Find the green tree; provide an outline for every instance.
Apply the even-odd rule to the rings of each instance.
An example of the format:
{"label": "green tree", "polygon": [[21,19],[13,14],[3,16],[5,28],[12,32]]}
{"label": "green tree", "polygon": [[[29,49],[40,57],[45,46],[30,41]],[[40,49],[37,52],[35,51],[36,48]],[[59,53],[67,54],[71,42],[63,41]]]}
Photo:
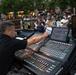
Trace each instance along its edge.
{"label": "green tree", "polygon": [[5,13],[9,11],[7,10],[11,11],[13,10],[11,10],[13,6],[13,1],[6,0],[2,0],[0,6],[0,12],[3,13],[4,12]]}
{"label": "green tree", "polygon": [[25,9],[27,13],[28,10],[34,10],[33,5],[33,1],[35,0],[30,1],[32,0],[2,0],[0,6],[0,12],[3,13],[7,14],[7,12],[14,11],[15,14],[17,11],[21,11],[24,10],[25,12]]}
{"label": "green tree", "polygon": [[51,0],[49,4],[49,8],[54,10],[55,8],[55,0]]}
{"label": "green tree", "polygon": [[59,6],[61,10],[65,10],[69,4],[68,5],[68,0],[57,0],[57,5]]}
{"label": "green tree", "polygon": [[68,4],[70,7],[75,6],[76,6],[76,0],[68,0]]}

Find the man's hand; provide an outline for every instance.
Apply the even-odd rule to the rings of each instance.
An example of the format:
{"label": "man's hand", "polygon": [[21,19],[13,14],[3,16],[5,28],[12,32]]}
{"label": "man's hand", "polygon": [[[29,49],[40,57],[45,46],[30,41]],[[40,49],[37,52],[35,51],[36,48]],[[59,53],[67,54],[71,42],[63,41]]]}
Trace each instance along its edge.
{"label": "man's hand", "polygon": [[23,57],[24,59],[29,57],[33,54],[32,51],[28,50],[25,50],[23,54],[21,55],[22,59]]}

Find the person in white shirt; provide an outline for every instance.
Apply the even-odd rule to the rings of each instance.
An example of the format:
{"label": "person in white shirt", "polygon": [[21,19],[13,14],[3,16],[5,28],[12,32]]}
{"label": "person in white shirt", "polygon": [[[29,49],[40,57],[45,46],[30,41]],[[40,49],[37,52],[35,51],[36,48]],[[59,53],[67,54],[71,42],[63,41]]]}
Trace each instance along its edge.
{"label": "person in white shirt", "polygon": [[47,21],[46,28],[46,33],[47,31],[50,35],[51,34],[52,28],[54,25],[54,23],[53,25],[51,21],[49,21],[48,23]]}

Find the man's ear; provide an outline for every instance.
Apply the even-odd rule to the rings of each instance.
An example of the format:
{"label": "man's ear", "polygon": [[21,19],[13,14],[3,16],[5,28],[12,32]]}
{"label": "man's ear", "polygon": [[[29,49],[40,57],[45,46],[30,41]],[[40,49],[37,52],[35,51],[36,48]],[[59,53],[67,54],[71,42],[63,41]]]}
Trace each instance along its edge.
{"label": "man's ear", "polygon": [[8,29],[4,32],[7,34],[11,33],[10,32],[10,30]]}

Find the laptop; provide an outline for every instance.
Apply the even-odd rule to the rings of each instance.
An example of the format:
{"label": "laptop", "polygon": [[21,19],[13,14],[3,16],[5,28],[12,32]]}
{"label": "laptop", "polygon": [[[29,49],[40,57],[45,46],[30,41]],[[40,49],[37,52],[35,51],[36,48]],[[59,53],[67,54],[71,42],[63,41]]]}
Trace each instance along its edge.
{"label": "laptop", "polygon": [[17,32],[16,39],[23,39],[21,40],[26,39],[27,39],[31,37],[34,33],[34,30],[30,30],[25,29],[16,31]]}
{"label": "laptop", "polygon": [[55,41],[64,42],[68,42],[68,38],[69,30],[67,27],[53,27],[50,37],[51,40]]}

